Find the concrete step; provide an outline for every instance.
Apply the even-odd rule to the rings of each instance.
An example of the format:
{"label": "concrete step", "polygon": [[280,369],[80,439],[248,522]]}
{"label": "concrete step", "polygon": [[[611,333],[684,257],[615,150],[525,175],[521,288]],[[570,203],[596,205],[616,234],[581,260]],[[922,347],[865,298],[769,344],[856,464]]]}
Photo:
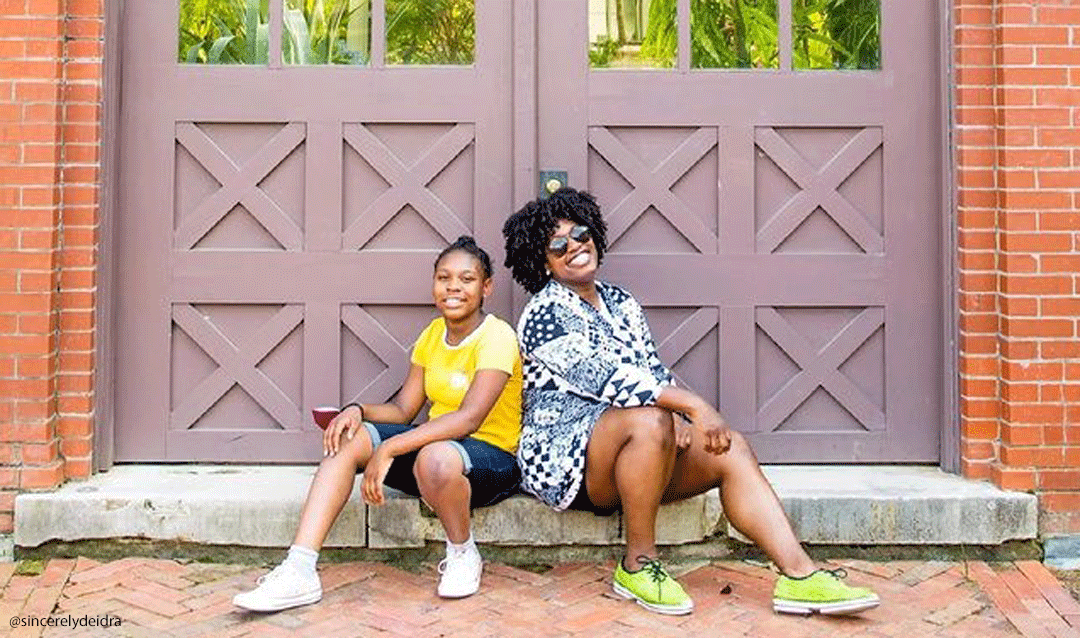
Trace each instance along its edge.
{"label": "concrete step", "polygon": [[[287,547],[291,542],[314,467],[209,465],[121,465],[82,482],[69,483],[54,492],[21,494],[16,498],[14,539],[17,547],[33,548],[50,541],[131,538],[256,547]],[[802,540],[814,544],[869,545],[952,544],[995,545],[1011,540],[1031,539],[1037,536],[1037,503],[1034,495],[1003,491],[983,482],[970,481],[927,467],[897,466],[769,466],[764,468]],[[496,545],[608,545],[621,543],[624,534],[621,516],[600,517],[584,512],[555,512],[524,494],[475,512],[473,530],[478,542]],[[419,500],[390,491],[387,505],[369,508],[359,498],[359,476],[355,490],[326,542],[327,547],[405,548],[444,538],[438,520]],[[664,545],[692,543],[720,535],[740,536],[724,520],[718,494],[714,492],[661,508],[657,539]]]}

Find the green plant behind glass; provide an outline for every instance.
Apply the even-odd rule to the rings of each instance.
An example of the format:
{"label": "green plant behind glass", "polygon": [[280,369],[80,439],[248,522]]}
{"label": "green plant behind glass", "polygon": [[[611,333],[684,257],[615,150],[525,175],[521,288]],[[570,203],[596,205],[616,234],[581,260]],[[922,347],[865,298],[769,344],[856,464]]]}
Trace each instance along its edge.
{"label": "green plant behind glass", "polygon": [[268,0],[181,0],[177,61],[194,64],[200,63],[219,64],[266,64],[268,56]]}
{"label": "green plant behind glass", "polygon": [[592,43],[592,47],[588,53],[591,67],[595,68],[600,67],[608,67],[616,57],[620,49],[620,45],[618,41],[606,35],[601,35]]}
{"label": "green plant behind glass", "polygon": [[367,64],[369,57],[366,39],[350,46],[350,26],[363,28],[369,19],[368,0],[286,0],[284,15],[282,56],[284,63],[300,65],[321,64]]}
{"label": "green plant behind glass", "polygon": [[[793,0],[793,64],[795,68],[880,68],[880,0]],[[691,65],[696,68],[778,68],[778,0],[691,0]],[[656,60],[671,60],[674,56],[678,40],[676,21],[677,0],[652,0],[641,56]]]}
{"label": "green plant behind glass", "polygon": [[474,58],[475,24],[474,0],[386,0],[386,35],[387,39],[386,60],[388,64],[428,64],[467,65],[472,63]]}
{"label": "green plant behind glass", "polygon": [[828,69],[880,69],[880,0],[793,0],[793,63],[795,68]]}
{"label": "green plant behind glass", "polygon": [[[778,67],[777,24],[777,0],[691,0],[691,66],[698,68],[774,68]],[[643,56],[655,59],[670,59],[674,57],[678,39],[676,24],[676,0],[654,0],[650,8],[650,17],[642,49]]]}

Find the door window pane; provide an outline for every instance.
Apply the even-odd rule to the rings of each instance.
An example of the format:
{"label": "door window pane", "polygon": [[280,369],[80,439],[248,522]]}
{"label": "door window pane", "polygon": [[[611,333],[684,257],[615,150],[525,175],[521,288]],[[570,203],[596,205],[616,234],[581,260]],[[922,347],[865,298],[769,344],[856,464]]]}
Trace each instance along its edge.
{"label": "door window pane", "polygon": [[370,0],[285,0],[282,34],[282,55],[284,64],[301,65],[340,64],[351,65],[367,65],[370,59],[370,39],[371,7]]}
{"label": "door window pane", "polygon": [[880,69],[880,0],[793,0],[793,66],[797,69]]}
{"label": "door window pane", "polygon": [[779,68],[778,41],[778,17],[777,0],[691,0],[691,66],[696,68]]}
{"label": "door window pane", "polygon": [[663,68],[674,67],[677,59],[676,0],[589,0],[589,33],[590,41],[589,56],[590,66],[594,68]]}
{"label": "door window pane", "polygon": [[178,61],[182,63],[199,64],[266,64],[268,53],[268,0],[180,0],[179,17]]}
{"label": "door window pane", "polygon": [[468,65],[474,62],[475,21],[474,0],[386,0],[386,64],[409,65]]}

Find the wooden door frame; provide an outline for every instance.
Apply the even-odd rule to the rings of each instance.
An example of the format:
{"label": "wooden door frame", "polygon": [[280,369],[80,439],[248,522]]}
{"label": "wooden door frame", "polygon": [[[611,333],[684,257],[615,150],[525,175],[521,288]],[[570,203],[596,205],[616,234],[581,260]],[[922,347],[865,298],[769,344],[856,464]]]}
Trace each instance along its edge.
{"label": "wooden door frame", "polygon": [[119,205],[120,154],[121,64],[121,38],[124,0],[104,0],[105,37],[103,54],[102,93],[103,102],[100,156],[100,192],[98,208],[98,244],[95,259],[96,269],[95,322],[93,390],[93,471],[107,471],[113,465],[115,445],[115,357],[117,332],[114,294],[119,294],[115,284],[116,264],[116,221]]}
{"label": "wooden door frame", "polygon": [[[103,110],[96,269],[93,439],[95,471],[107,470],[114,462],[115,373],[114,362],[117,339],[115,286],[117,226],[121,138],[120,133],[122,60],[120,56],[124,0],[104,0],[105,29],[102,84]],[[955,184],[953,66],[952,59],[953,0],[939,0],[939,120],[942,132],[940,143],[941,169],[940,173],[942,229],[940,251],[943,340],[940,345],[947,367],[942,376],[942,404],[945,409],[940,425],[940,466],[951,474],[960,472],[958,289],[958,241]],[[536,0],[513,0],[512,127],[514,136],[512,155],[512,188],[514,209],[535,198],[539,188],[537,164],[537,5]],[[514,309],[524,303],[524,292],[514,287]]]}
{"label": "wooden door frame", "polygon": [[939,34],[938,50],[939,120],[942,133],[939,140],[940,164],[940,208],[942,221],[940,249],[942,310],[942,348],[944,367],[941,383],[941,404],[944,410],[941,421],[940,452],[940,467],[947,472],[959,475],[961,471],[960,395],[959,386],[959,306],[958,213],[956,203],[956,172],[954,148],[955,123],[954,68],[952,60],[952,44],[954,24],[953,11],[954,0],[938,0]]}

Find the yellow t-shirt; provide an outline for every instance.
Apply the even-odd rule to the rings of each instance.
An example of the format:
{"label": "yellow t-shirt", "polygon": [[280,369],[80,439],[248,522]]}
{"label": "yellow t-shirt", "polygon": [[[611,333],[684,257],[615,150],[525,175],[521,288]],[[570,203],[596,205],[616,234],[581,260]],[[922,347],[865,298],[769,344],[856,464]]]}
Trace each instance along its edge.
{"label": "yellow t-shirt", "polygon": [[488,369],[500,370],[509,374],[509,379],[485,420],[471,436],[511,453],[516,450],[521,428],[522,364],[515,331],[508,323],[488,313],[479,326],[458,345],[447,345],[445,321],[442,317],[434,319],[416,340],[411,362],[424,368],[424,387],[426,396],[432,404],[429,413],[430,419],[458,410],[477,370]]}

